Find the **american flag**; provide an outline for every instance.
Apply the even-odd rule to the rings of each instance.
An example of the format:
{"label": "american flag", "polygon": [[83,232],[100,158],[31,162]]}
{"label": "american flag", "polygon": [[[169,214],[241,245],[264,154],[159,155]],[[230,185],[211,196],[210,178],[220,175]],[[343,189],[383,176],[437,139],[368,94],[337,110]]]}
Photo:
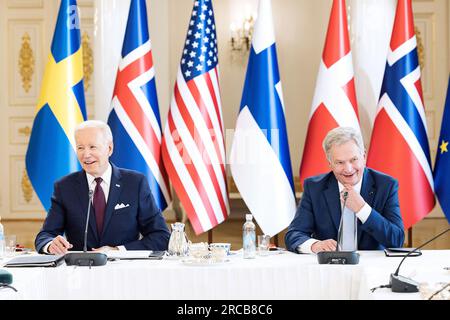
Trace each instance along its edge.
{"label": "american flag", "polygon": [[217,41],[212,3],[210,0],[195,1],[185,43],[172,99],[163,136],[162,151],[163,159],[170,179],[196,234],[207,231],[225,220],[229,213],[225,166],[224,132],[222,118],[218,75],[219,71]]}
{"label": "american flag", "polygon": [[396,14],[378,107],[378,112],[375,120],[367,162],[368,166],[391,175],[399,181],[399,197],[400,207],[405,228],[409,228],[427,215],[433,208],[435,204],[433,176],[432,174],[425,113],[421,82],[421,74],[417,50],[417,41],[415,35],[411,0],[398,0]]}
{"label": "american flag", "polygon": [[150,36],[149,35],[145,0],[131,0],[129,14],[122,52],[122,58],[119,65],[112,102],[112,109],[108,119],[113,135],[115,146],[111,161],[121,167],[135,170],[144,173],[147,177],[152,194],[160,210],[164,210],[169,202],[170,198],[168,179],[161,157],[161,124],[155,82],[155,73],[152,55]]}
{"label": "american flag", "polygon": [[360,132],[358,110],[355,89],[352,57],[348,32],[345,0],[334,0],[331,11],[327,34],[315,90],[307,133],[300,170],[300,179],[302,184],[306,178],[329,171],[329,165],[322,148],[322,141],[330,130],[340,126],[352,127]]}

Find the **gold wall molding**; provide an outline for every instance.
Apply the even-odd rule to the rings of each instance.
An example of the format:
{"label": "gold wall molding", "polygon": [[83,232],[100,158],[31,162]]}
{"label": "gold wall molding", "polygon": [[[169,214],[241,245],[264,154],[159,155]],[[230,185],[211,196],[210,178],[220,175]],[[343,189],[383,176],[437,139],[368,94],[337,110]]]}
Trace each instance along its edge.
{"label": "gold wall molding", "polygon": [[90,38],[86,31],[84,32],[82,36],[82,40],[83,60],[84,84],[84,87],[85,91],[88,91],[94,68],[93,57],[93,51],[90,42]]}
{"label": "gold wall molding", "polygon": [[32,116],[23,116],[19,117],[9,117],[9,143],[12,145],[27,145],[29,141],[31,135],[31,131],[33,120]]}
{"label": "gold wall molding", "polygon": [[414,28],[417,41],[417,47],[419,63],[421,70],[424,68],[425,64],[425,53],[422,36],[420,31],[418,27],[416,25]]}
{"label": "gold wall molding", "polygon": [[31,87],[32,83],[32,79],[35,69],[35,60],[33,51],[31,45],[31,38],[26,31],[22,37],[22,43],[21,48],[19,52],[19,72],[21,76],[22,80],[22,86],[26,93],[28,93]]}
{"label": "gold wall molding", "polygon": [[30,136],[31,132],[31,128],[28,126],[24,126],[26,127],[19,128],[18,131],[19,133],[24,135],[26,136]]}
{"label": "gold wall molding", "polygon": [[33,195],[33,188],[30,181],[26,171],[26,169],[23,169],[22,179],[21,182],[21,187],[23,192],[24,200],[27,202],[25,203],[30,203],[32,199]]}

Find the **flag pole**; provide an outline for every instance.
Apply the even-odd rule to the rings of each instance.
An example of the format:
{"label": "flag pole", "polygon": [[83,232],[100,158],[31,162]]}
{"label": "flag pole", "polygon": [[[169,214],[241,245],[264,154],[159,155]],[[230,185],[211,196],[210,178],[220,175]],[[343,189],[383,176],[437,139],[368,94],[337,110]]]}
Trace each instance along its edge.
{"label": "flag pole", "polygon": [[208,232],[208,242],[210,245],[213,241],[213,232],[211,228]]}
{"label": "flag pole", "polygon": [[412,247],[413,245],[413,234],[412,227],[410,227],[407,232],[408,244],[409,247]]}
{"label": "flag pole", "polygon": [[277,248],[279,245],[279,241],[278,234],[277,234],[273,236],[274,240],[274,243]]}

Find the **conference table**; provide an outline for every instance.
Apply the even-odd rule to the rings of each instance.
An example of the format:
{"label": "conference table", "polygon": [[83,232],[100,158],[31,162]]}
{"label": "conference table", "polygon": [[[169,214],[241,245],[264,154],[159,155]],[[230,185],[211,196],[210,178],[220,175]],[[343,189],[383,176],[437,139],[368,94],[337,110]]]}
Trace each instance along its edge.
{"label": "conference table", "polygon": [[[0,299],[55,299],[59,300],[72,299],[104,299],[211,300],[333,299],[425,299],[423,293],[394,293],[385,287],[372,292],[371,288],[389,283],[390,274],[394,272],[402,259],[398,257],[386,257],[382,251],[360,251],[360,261],[358,265],[318,265],[316,255],[296,254],[285,251],[271,251],[268,256],[258,256],[254,259],[243,259],[242,252],[238,251],[230,255],[228,261],[215,264],[189,264],[184,260],[165,259],[161,260],[124,260],[110,261],[104,266],[90,268],[62,265],[51,268],[6,268],[13,274],[13,285],[19,292],[8,289],[0,289]],[[400,274],[431,286],[450,283],[450,250],[425,250],[421,256],[407,258],[400,269]]]}

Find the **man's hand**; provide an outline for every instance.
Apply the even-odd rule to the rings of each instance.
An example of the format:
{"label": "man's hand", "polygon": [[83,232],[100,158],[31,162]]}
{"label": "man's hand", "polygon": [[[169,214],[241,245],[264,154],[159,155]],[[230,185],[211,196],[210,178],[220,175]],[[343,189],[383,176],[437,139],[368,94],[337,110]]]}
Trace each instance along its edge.
{"label": "man's hand", "polygon": [[344,201],[343,194],[344,192],[348,192],[347,200],[346,203],[346,207],[347,207],[355,213],[358,213],[364,206],[366,202],[364,200],[359,193],[358,193],[354,190],[353,186],[349,185],[346,184],[342,193],[341,194],[341,200]]}
{"label": "man's hand", "polygon": [[59,235],[57,237],[52,240],[48,248],[48,253],[53,254],[63,254],[67,253],[68,249],[70,249],[74,246],[68,242],[65,238]]}
{"label": "man's hand", "polygon": [[322,241],[318,241],[312,244],[311,249],[313,253],[317,253],[323,251],[334,251],[336,250],[337,242],[333,239],[329,239]]}
{"label": "man's hand", "polygon": [[120,250],[116,247],[106,246],[104,246],[100,248],[93,248],[92,251],[99,252],[105,252],[115,250]]}

